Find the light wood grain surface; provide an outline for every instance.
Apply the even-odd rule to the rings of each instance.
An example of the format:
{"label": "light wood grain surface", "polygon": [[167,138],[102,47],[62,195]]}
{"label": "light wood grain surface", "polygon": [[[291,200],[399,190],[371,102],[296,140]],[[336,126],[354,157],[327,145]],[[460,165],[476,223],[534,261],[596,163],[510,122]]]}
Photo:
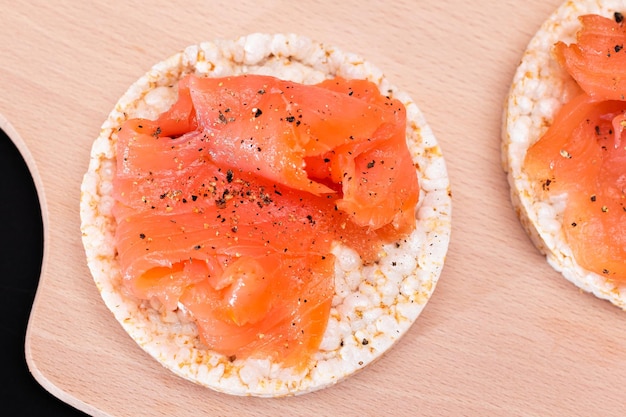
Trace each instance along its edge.
{"label": "light wood grain surface", "polygon": [[[104,416],[279,415],[394,416],[434,415],[503,416],[626,416],[626,313],[576,289],[545,263],[521,228],[509,201],[507,184],[500,162],[500,125],[502,105],[518,61],[533,33],[562,0],[401,1],[325,0],[298,2],[286,0],[226,1],[44,1],[16,2],[0,0],[0,109],[2,124],[25,154],[36,180],[44,207],[45,255],[42,275],[29,325],[26,350],[30,371],[44,387],[63,400],[91,414]],[[109,111],[125,89],[155,63],[191,44],[220,37],[231,38],[257,31],[298,33],[361,55],[383,69],[390,81],[411,93],[433,128],[447,159],[453,194],[453,232],[447,263],[432,299],[410,332],[381,360],[335,387],[304,396],[274,400],[225,396],[179,379],[151,359],[129,338],[102,303],[86,265],[79,230],[79,186],[88,164],[90,147]]]}

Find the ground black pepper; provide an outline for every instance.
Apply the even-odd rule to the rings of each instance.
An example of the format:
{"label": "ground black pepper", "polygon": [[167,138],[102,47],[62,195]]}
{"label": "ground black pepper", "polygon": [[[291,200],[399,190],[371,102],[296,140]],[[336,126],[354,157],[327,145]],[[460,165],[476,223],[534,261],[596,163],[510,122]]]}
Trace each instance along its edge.
{"label": "ground black pepper", "polygon": [[542,188],[545,190],[549,190],[549,187],[552,181],[550,180],[552,179],[546,179],[544,183],[542,184]]}

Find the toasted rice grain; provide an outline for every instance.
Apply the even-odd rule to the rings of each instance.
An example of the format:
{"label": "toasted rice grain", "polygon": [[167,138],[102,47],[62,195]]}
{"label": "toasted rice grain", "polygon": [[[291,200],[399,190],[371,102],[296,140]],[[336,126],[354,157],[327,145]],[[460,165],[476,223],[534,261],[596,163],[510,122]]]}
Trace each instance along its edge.
{"label": "toasted rice grain", "polygon": [[[147,352],[168,369],[186,379],[219,391],[235,395],[280,396],[305,393],[334,384],[371,363],[391,347],[409,328],[421,312],[433,292],[443,267],[450,236],[451,194],[445,163],[436,140],[417,106],[406,93],[399,91],[386,80],[381,71],[359,57],[296,35],[253,34],[233,41],[221,40],[194,45],[158,64],[129,88],[110,114],[92,148],[90,164],[81,188],[81,226],[88,265],[105,303],[130,336]],[[402,100],[407,109],[407,141],[418,170],[421,187],[421,200],[416,212],[418,227],[407,239],[385,247],[385,254],[377,265],[364,266],[356,251],[336,245],[335,285],[336,289],[326,333],[310,367],[300,373],[267,360],[251,359],[230,361],[224,356],[202,349],[194,323],[189,321],[181,311],[163,312],[156,304],[129,298],[121,292],[121,278],[113,240],[115,225],[111,212],[113,201],[111,195],[115,164],[116,129],[126,119],[136,117],[154,118],[169,107],[176,97],[176,81],[189,72],[217,77],[245,73],[267,74],[298,82],[313,83],[337,75],[349,78],[366,78],[377,84],[381,91]]]}
{"label": "toasted rice grain", "polygon": [[621,308],[626,308],[626,286],[618,286],[599,275],[584,269],[577,264],[565,239],[560,220],[567,200],[565,195],[556,196],[544,201],[535,192],[522,166],[528,147],[540,138],[551,124],[557,112],[579,89],[572,78],[563,71],[551,55],[552,46],[559,40],[570,43],[575,41],[575,34],[580,27],[579,16],[591,13],[612,17],[615,11],[626,12],[626,5],[620,0],[582,0],[566,2],[557,9],[542,26],[530,42],[515,74],[510,92],[505,104],[503,123],[502,158],[510,186],[512,203],[518,214],[522,224],[537,247],[546,257],[548,263],[576,286],[599,297],[610,301]]}

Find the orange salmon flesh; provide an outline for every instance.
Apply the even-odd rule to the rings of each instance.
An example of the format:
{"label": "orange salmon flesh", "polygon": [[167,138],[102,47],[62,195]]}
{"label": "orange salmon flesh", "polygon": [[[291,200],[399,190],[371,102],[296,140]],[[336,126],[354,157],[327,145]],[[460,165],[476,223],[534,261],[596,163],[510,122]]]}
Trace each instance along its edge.
{"label": "orange salmon flesh", "polygon": [[580,94],[564,105],[543,137],[529,148],[523,167],[529,178],[537,184],[538,192],[546,196],[567,193],[567,203],[563,216],[563,227],[567,241],[578,264],[615,282],[626,282],[626,230],[623,226],[626,221],[626,138],[623,131],[626,126],[626,28],[621,14],[615,13],[614,20],[593,14],[580,17],[582,25],[575,43],[568,45],[559,41],[555,46],[554,53],[557,60],[576,81],[581,88]]}
{"label": "orange salmon flesh", "polygon": [[333,245],[340,243],[357,250],[364,263],[376,262],[383,243],[395,242],[414,230],[419,187],[416,171],[406,144],[406,110],[400,101],[381,95],[376,85],[368,81],[336,78],[314,85],[305,85],[260,75],[245,75],[222,78],[207,78],[189,75],[179,81],[177,102],[156,120],[130,119],[117,131],[117,169],[113,184],[115,203],[113,211],[117,224],[115,242],[126,291],[140,299],[157,300],[169,311],[181,307],[196,321],[201,339],[208,348],[232,358],[261,357],[289,366],[303,366],[319,346],[328,321],[334,290],[334,266]]}

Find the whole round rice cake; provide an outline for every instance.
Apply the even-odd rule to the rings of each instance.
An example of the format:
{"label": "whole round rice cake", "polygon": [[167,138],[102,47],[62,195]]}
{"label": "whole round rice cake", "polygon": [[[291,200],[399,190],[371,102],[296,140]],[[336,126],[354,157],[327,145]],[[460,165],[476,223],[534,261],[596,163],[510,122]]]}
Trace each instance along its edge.
{"label": "whole round rice cake", "polygon": [[579,16],[586,14],[597,14],[612,18],[615,12],[626,13],[626,3],[618,0],[577,0],[564,2],[544,23],[530,42],[515,73],[511,88],[505,104],[503,121],[502,154],[503,165],[508,177],[512,201],[523,226],[539,250],[546,255],[547,262],[567,279],[578,287],[622,308],[626,308],[626,287],[608,281],[598,274],[588,271],[577,264],[565,239],[560,220],[566,203],[566,196],[562,195],[544,201],[534,192],[533,187],[522,168],[527,149],[542,136],[551,124],[559,109],[580,90],[573,78],[562,69],[552,56],[553,45],[560,40],[568,44],[575,42],[575,35],[580,27]]}
{"label": "whole round rice cake", "polygon": [[[292,34],[260,34],[256,33],[233,40],[220,40],[193,45],[157,64],[129,88],[109,115],[92,147],[89,167],[82,184],[80,209],[82,237],[89,268],[104,302],[132,339],[161,364],[183,378],[224,393],[270,397],[301,394],[329,386],[358,371],[377,359],[405,334],[420,314],[431,296],[444,266],[451,230],[451,195],[448,175],[441,149],[418,107],[408,95],[389,83],[380,70],[356,55]],[[116,159],[115,150],[117,128],[127,119],[138,117],[154,119],[176,100],[177,80],[188,73],[217,77],[248,73],[272,75],[284,79],[309,84],[334,76],[367,79],[375,83],[383,93],[401,100],[407,108],[407,141],[417,170],[421,188],[419,205],[416,210],[417,228],[407,239],[384,247],[384,256],[374,265],[364,266],[355,251],[345,247],[336,247],[335,290],[329,322],[322,343],[309,368],[300,372],[260,359],[238,359],[232,362],[227,357],[202,348],[194,323],[181,311],[160,311],[158,306],[126,297],[121,290],[121,276],[114,246],[115,221],[110,212],[113,204],[112,187]]]}

